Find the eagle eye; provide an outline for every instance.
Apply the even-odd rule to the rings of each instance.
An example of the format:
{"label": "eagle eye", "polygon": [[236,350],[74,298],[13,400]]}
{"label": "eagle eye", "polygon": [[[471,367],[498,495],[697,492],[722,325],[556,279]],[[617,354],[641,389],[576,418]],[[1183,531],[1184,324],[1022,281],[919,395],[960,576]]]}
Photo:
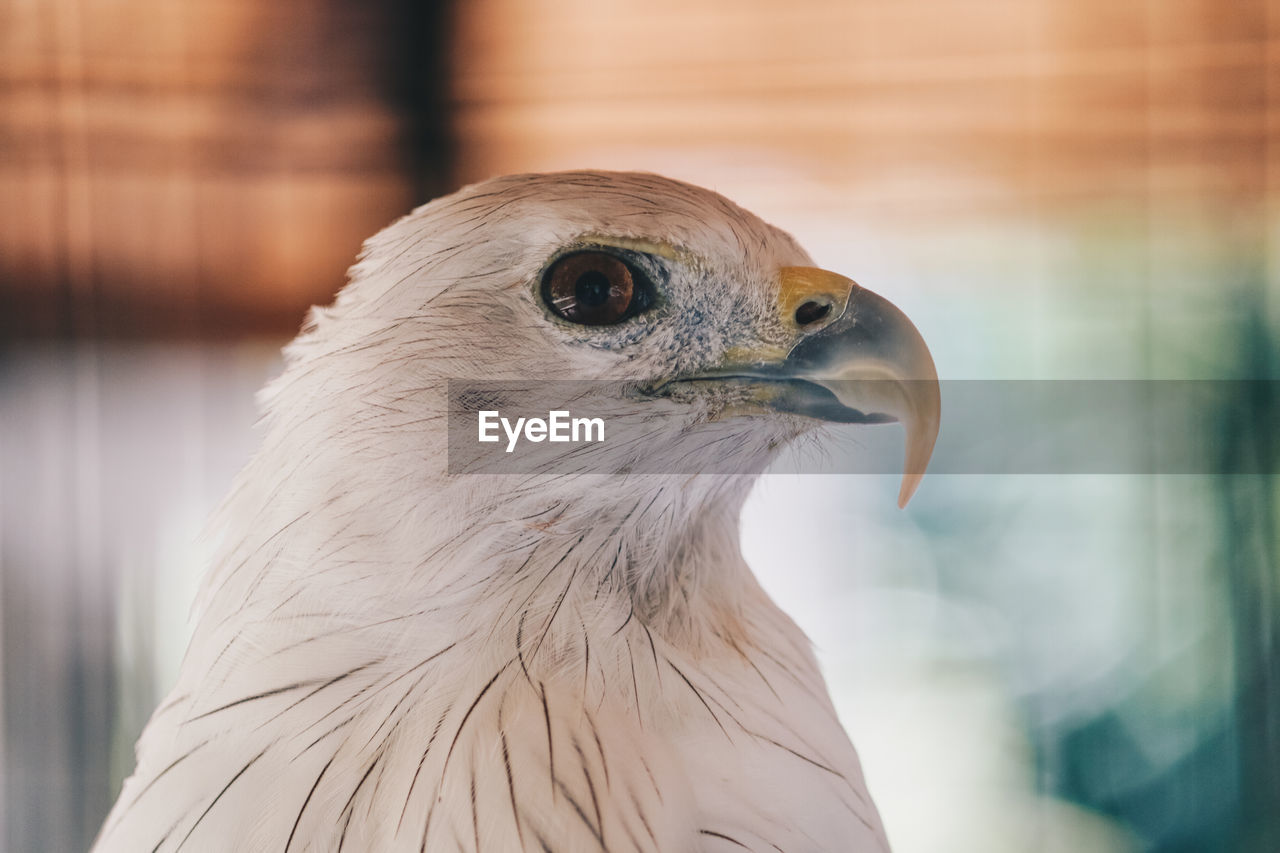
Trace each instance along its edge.
{"label": "eagle eye", "polygon": [[582,325],[597,326],[616,324],[642,311],[652,303],[653,287],[647,277],[635,267],[611,253],[600,251],[580,251],[558,258],[546,271],[543,278],[542,292],[544,301],[556,315],[568,321]]}

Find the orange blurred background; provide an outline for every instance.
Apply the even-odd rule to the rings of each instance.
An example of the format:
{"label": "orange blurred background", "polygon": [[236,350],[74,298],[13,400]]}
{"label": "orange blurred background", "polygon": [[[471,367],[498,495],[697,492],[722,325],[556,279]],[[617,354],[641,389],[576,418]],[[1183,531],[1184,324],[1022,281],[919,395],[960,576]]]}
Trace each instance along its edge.
{"label": "orange blurred background", "polygon": [[1078,0],[901,0],[804,0],[782,12],[769,2],[620,2],[481,0],[467,4],[389,2],[358,4],[297,0],[265,6],[233,0],[194,0],[180,4],[10,0],[0,10],[0,296],[9,307],[0,321],[6,337],[212,337],[293,330],[307,305],[329,301],[362,239],[411,206],[459,185],[499,173],[596,165],[719,174],[721,189],[784,218],[793,211],[907,226],[996,216],[1035,217],[1083,205],[1197,205],[1205,214],[1256,223],[1275,185],[1277,73],[1273,4]]}

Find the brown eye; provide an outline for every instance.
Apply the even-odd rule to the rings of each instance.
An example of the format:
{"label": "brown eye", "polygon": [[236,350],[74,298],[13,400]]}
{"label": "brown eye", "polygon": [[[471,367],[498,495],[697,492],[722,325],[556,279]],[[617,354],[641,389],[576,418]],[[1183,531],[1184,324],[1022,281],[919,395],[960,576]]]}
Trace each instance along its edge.
{"label": "brown eye", "polygon": [[619,258],[605,252],[585,251],[565,256],[557,260],[544,274],[543,297],[553,312],[569,321],[585,325],[610,325],[621,321],[645,306],[647,299],[647,282],[642,278],[638,286],[632,269]]}

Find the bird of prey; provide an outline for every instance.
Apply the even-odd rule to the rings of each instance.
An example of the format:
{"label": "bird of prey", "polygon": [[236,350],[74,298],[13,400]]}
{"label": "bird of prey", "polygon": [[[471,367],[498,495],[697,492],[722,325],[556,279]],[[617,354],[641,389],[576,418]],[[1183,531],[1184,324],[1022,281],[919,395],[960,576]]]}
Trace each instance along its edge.
{"label": "bird of prey", "polygon": [[[739,551],[739,512],[754,478],[781,447],[844,423],[902,422],[906,435],[905,505],[927,465],[938,429],[939,393],[932,358],[914,325],[887,300],[814,263],[793,238],[711,191],[650,174],[583,171],[493,178],[424,205],[370,239],[332,306],[314,309],[286,354],[284,371],[262,393],[264,439],[214,520],[220,542],[199,594],[194,632],[175,687],[154,714],[137,744],[137,765],[95,842],[97,851],[735,851],[881,851],[889,846],[854,749],[839,721],[805,635],[762,591]],[[450,470],[450,381],[590,380],[601,409],[650,424],[646,436],[592,457],[581,444],[538,445],[561,462],[532,471],[478,474]]]}

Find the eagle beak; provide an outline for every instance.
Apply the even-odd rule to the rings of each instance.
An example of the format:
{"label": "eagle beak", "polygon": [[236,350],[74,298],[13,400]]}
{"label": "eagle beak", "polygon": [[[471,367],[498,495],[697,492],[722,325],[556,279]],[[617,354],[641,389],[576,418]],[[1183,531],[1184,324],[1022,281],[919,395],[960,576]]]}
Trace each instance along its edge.
{"label": "eagle beak", "polygon": [[[929,463],[939,430],[941,403],[936,368],[923,337],[904,313],[886,299],[837,274],[809,267],[788,267],[781,270],[779,305],[784,323],[795,326],[802,335],[780,366],[793,376],[828,390],[849,415],[865,413],[869,421],[893,419],[902,423],[906,432],[904,471],[897,503],[904,508],[917,488]],[[824,312],[821,306],[832,305]]]}
{"label": "eagle beak", "polygon": [[778,308],[782,324],[796,335],[794,344],[780,361],[781,352],[737,352],[732,364],[700,377],[757,381],[769,386],[766,405],[773,409],[841,423],[871,423],[902,422],[906,432],[904,471],[897,504],[904,508],[921,481],[931,457],[939,429],[941,401],[936,371],[929,349],[913,323],[893,303],[838,274],[811,267],[788,267],[781,269]]}

